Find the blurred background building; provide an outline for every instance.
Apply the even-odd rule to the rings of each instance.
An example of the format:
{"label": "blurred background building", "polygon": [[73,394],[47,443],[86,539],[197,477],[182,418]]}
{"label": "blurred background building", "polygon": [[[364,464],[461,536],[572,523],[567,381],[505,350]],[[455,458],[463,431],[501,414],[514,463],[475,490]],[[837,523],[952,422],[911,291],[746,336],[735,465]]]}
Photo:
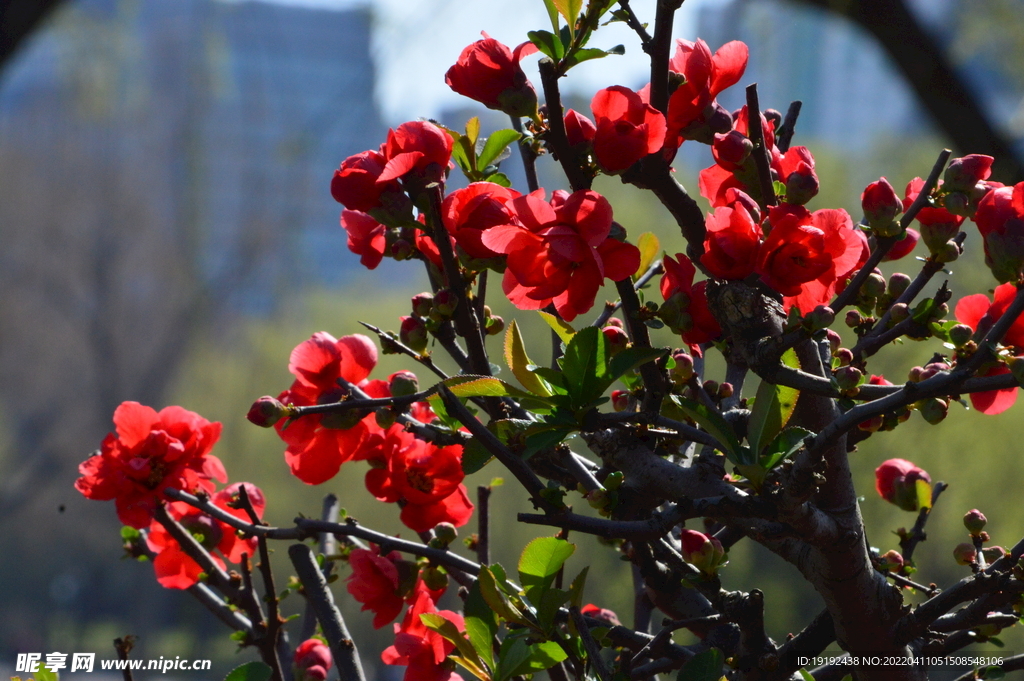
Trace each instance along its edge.
{"label": "blurred background building", "polygon": [[[112,637],[138,633],[143,656],[215,657],[218,674],[238,660],[222,626],[182,594],[157,587],[149,566],[117,560],[120,544],[112,505],[85,501],[73,489],[77,466],[108,432],[114,407],[127,398],[160,407],[175,402],[226,424],[219,451],[234,479],[251,479],[269,491],[271,521],[287,523],[299,509],[314,515],[325,491],[339,492],[349,512],[382,515],[362,488],[361,470],[312,491],[289,477],[274,433],[256,432],[240,418],[253,398],[288,386],[287,352],[321,328],[338,336],[359,331],[356,318],[393,328],[406,309],[419,274],[387,260],[371,279],[347,249],[327,182],[340,159],[383,142],[387,127],[422,114],[461,128],[469,115],[481,115],[485,130],[508,124],[498,115],[459,104],[444,92],[443,71],[482,27],[510,44],[523,40],[517,2],[505,0],[484,11],[459,0],[288,3],[206,0],[67,0],[0,72],[0,501],[0,669],[19,651],[111,651]],[[676,35],[705,38],[713,48],[739,38],[752,48],[745,83],[758,81],[762,105],[783,110],[793,98],[804,102],[796,140],[813,148],[823,185],[816,207],[843,206],[854,213],[864,184],[886,173],[897,187],[927,171],[944,140],[882,50],[866,32],[823,10],[768,0],[686,2]],[[966,0],[918,1],[914,9],[966,75],[981,104],[1019,149],[1024,132],[1023,1],[994,0],[983,8]],[[737,547],[728,577],[768,591],[771,634],[778,640],[801,626],[821,606],[792,573],[747,546]],[[964,448],[978,449],[973,412],[934,431],[909,424],[885,442],[931,443],[920,463],[939,480],[959,473]],[[955,578],[941,521],[957,519],[982,493],[999,500],[990,481],[963,479],[944,497],[921,558],[941,563],[927,579]],[[643,61],[625,33],[632,72],[606,60],[586,65],[566,81],[567,98],[584,113],[601,76],[638,89],[645,81]],[[681,250],[665,211],[608,180],[602,184],[631,233],[654,230],[670,253]],[[593,601],[628,613],[631,592],[613,553],[583,540],[577,559],[599,561],[591,572]],[[1005,471],[995,489],[1009,493],[1024,473],[1008,444],[1013,416],[987,420],[982,454]],[[362,653],[371,667],[391,638],[342,597],[345,612],[367,636]],[[689,142],[678,157],[679,176],[689,188],[711,158],[706,148]],[[978,259],[955,269],[961,294],[991,287]],[[865,512],[878,542],[905,519],[867,502]],[[903,455],[871,440],[856,463],[869,490],[870,471],[885,456]],[[1004,520],[1005,544],[1024,533],[1024,523],[1009,500],[988,517]],[[507,564],[532,531],[509,523],[497,558]],[[496,517],[509,517],[522,501],[496,492]],[[540,1],[520,14],[546,21]],[[739,88],[721,98],[730,109],[741,104]],[[641,16],[653,15],[652,3],[635,2]],[[387,518],[379,529],[399,531],[396,519]],[[403,365],[385,357],[383,375]],[[283,550],[277,569],[287,576]],[[484,469],[482,483],[500,472]]]}

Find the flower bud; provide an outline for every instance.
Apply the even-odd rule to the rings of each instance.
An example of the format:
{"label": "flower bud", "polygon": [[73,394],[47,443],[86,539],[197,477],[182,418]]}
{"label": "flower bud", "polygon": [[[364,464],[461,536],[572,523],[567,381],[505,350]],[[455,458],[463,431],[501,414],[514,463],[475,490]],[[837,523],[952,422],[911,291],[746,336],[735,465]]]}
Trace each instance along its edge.
{"label": "flower bud", "polygon": [[863,295],[869,298],[878,298],[885,294],[886,282],[883,276],[877,272],[872,272],[867,278],[862,286],[861,291]]}
{"label": "flower bud", "polygon": [[829,307],[820,304],[805,317],[805,323],[811,331],[815,331],[827,328],[835,321],[835,312]]}
{"label": "flower bud", "polygon": [[624,474],[620,471],[614,471],[609,473],[604,482],[604,487],[609,490],[615,490],[622,486],[624,479]]}
{"label": "flower bud", "polygon": [[296,648],[293,663],[293,668],[295,681],[324,681],[333,663],[333,659],[328,647],[321,639],[312,638],[303,642]]}
{"label": "flower bud", "polygon": [[961,251],[959,244],[955,241],[951,239],[939,249],[933,252],[934,259],[938,262],[944,264],[956,261],[960,257]]}
{"label": "flower bud", "polygon": [[693,320],[688,311],[690,303],[690,297],[685,293],[680,291],[675,293],[658,308],[657,316],[675,333],[682,334],[693,329]]}
{"label": "flower bud", "polygon": [[454,525],[449,522],[443,522],[437,524],[434,528],[434,537],[445,546],[451,544],[457,538],[458,533]]}
{"label": "flower bud", "polygon": [[375,421],[380,428],[387,429],[396,423],[397,419],[397,415],[392,407],[380,407],[374,411]]}
{"label": "flower bud", "polygon": [[897,550],[891,550],[881,556],[879,562],[879,567],[890,572],[898,573],[905,563],[903,557]]}
{"label": "flower bud", "polygon": [[964,514],[963,521],[965,528],[969,531],[972,536],[979,536],[987,523],[987,519],[983,513],[975,508]]}
{"label": "flower bud", "polygon": [[731,383],[727,382],[722,382],[718,389],[718,395],[717,395],[719,399],[725,399],[731,397],[734,393],[734,387]]}
{"label": "flower bud", "polygon": [[988,179],[991,174],[991,169],[994,159],[990,156],[978,154],[970,154],[963,157],[953,159],[945,170],[944,177],[943,189],[953,192],[970,192],[978,182]]}
{"label": "flower bud", "polygon": [[693,530],[683,529],[681,535],[681,551],[683,559],[696,567],[706,575],[713,576],[717,571],[718,567],[724,563],[725,555],[724,549],[718,540]]}
{"label": "flower bud", "polygon": [[840,348],[842,340],[840,335],[836,332],[830,329],[826,329],[826,338],[829,344],[830,350],[830,355],[834,355]]}
{"label": "flower bud", "polygon": [[694,362],[691,355],[684,353],[676,353],[672,358],[676,364],[669,372],[670,376],[674,381],[684,384],[689,382],[694,375]]}
{"label": "flower bud", "polygon": [[975,562],[977,557],[977,551],[973,544],[964,542],[957,545],[953,550],[953,556],[958,565],[969,565]]}
{"label": "flower bud", "polygon": [[433,310],[444,320],[451,318],[459,302],[457,296],[450,289],[444,289],[437,292],[433,300]]}
{"label": "flower bud", "polygon": [[944,249],[947,242],[957,235],[960,229],[959,224],[955,222],[936,222],[932,223],[920,223],[920,229],[921,237],[932,254],[936,254]]}
{"label": "flower bud", "polygon": [[948,411],[948,401],[935,397],[919,401],[916,405],[922,416],[929,424],[936,425],[946,418]]}
{"label": "flower bud", "polygon": [[834,378],[840,390],[845,393],[849,393],[852,391],[856,391],[863,377],[863,373],[857,368],[850,366],[844,366],[837,369],[834,373]]}
{"label": "flower bud", "polygon": [[610,317],[605,324],[607,328],[607,326],[616,327],[621,329],[624,328],[624,322],[620,319],[616,317]]}
{"label": "flower bud", "polygon": [[820,187],[819,180],[812,167],[804,167],[809,172],[801,172],[798,170],[791,172],[786,181],[786,202],[796,205],[804,205],[814,197],[818,192]]}
{"label": "flower bud", "polygon": [[845,316],[845,323],[850,328],[855,328],[862,324],[864,320],[863,316],[857,309],[850,309]]}
{"label": "flower bud", "polygon": [[617,412],[627,411],[629,409],[630,399],[630,392],[623,390],[616,390],[611,393],[611,398],[613,409]]}
{"label": "flower bud", "polygon": [[889,225],[902,210],[902,202],[893,187],[883,176],[877,181],[870,184],[864,189],[861,199],[863,212],[869,226],[873,229],[879,226]]}
{"label": "flower bud", "polygon": [[903,321],[910,317],[910,307],[905,303],[895,303],[890,309],[890,320],[894,323],[898,323]]}
{"label": "flower bud", "polygon": [[971,197],[962,192],[953,192],[944,196],[943,203],[944,208],[950,213],[957,216],[969,217],[972,213]]}
{"label": "flower bud", "polygon": [[391,246],[391,256],[397,261],[403,261],[412,258],[416,251],[414,244],[407,240],[402,238],[399,238],[394,241]]}
{"label": "flower bud", "polygon": [[985,559],[986,563],[990,564],[1002,558],[1007,555],[1007,551],[1002,546],[993,546],[982,549],[982,555]]}
{"label": "flower bud", "polygon": [[411,301],[412,312],[414,316],[423,317],[427,317],[433,307],[433,295],[427,291],[414,296]]}
{"label": "flower bud", "polygon": [[496,315],[492,315],[486,319],[485,326],[485,333],[492,336],[500,334],[505,329],[505,323],[502,317]]}
{"label": "flower bud", "polygon": [[876,490],[882,498],[906,511],[916,511],[920,509],[917,485],[921,482],[927,484],[930,490],[930,476],[925,471],[909,461],[902,459],[891,459],[882,463],[875,471],[876,483]]}
{"label": "flower bud", "polygon": [[431,591],[441,591],[448,588],[448,576],[441,568],[435,567],[426,567],[419,572],[425,586]]}
{"label": "flower bud", "polygon": [[957,324],[949,330],[949,338],[951,343],[958,348],[963,347],[966,343],[970,341],[973,335],[973,329],[967,325]]}
{"label": "flower bud", "polygon": [[628,336],[624,330],[615,326],[606,326],[601,330],[606,340],[609,356],[615,356],[629,345],[629,340]]}
{"label": "flower bud", "polygon": [[388,380],[390,393],[392,397],[402,397],[415,394],[419,389],[418,379],[413,372],[406,370],[401,370],[390,375]]}
{"label": "flower bud", "polygon": [[591,507],[598,510],[602,510],[606,508],[610,502],[610,499],[606,490],[604,489],[596,489],[587,493],[586,498]]}
{"label": "flower bud", "polygon": [[401,317],[401,325],[399,337],[401,342],[415,352],[422,354],[426,350],[428,342],[428,338],[426,326],[423,320],[418,317],[412,316]]}
{"label": "flower bud", "polygon": [[908,275],[898,272],[890,276],[888,284],[888,289],[889,295],[896,299],[904,293],[911,283],[911,279]]}
{"label": "flower bud", "polygon": [[845,348],[840,348],[833,354],[838,361],[840,366],[847,366],[852,362],[854,358],[852,350]]}
{"label": "flower bud", "polygon": [[753,149],[753,143],[748,137],[737,130],[732,130],[725,135],[715,135],[714,148],[715,158],[725,168],[735,167],[743,163],[749,156]]}
{"label": "flower bud", "polygon": [[882,429],[885,423],[884,416],[879,415],[858,424],[858,428],[862,431],[872,433],[876,432]]}
{"label": "flower bud", "polygon": [[709,396],[713,396],[717,395],[719,388],[719,383],[714,380],[708,380],[703,382],[703,387],[705,391]]}
{"label": "flower bud", "polygon": [[614,611],[599,607],[593,604],[586,604],[581,609],[581,613],[586,616],[599,620],[605,623],[610,627],[615,626],[621,626],[621,623]]}
{"label": "flower bud", "polygon": [[287,416],[289,412],[288,408],[277,399],[270,396],[263,396],[254,402],[250,408],[246,416],[249,421],[254,424],[261,427],[268,428],[273,426],[281,419]]}

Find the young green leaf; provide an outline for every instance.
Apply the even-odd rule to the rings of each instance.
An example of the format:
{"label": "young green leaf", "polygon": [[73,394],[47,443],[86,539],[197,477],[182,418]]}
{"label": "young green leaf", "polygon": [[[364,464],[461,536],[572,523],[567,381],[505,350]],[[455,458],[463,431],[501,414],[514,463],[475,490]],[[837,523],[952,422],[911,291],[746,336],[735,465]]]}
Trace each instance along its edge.
{"label": "young green leaf", "polygon": [[454,623],[437,613],[422,613],[419,618],[427,628],[437,633],[455,646],[460,655],[459,663],[475,676],[483,681],[489,681],[490,675],[476,649],[464,633],[460,632]]}
{"label": "young green leaf", "polygon": [[741,460],[741,447],[732,428],[719,413],[698,402],[676,395],[672,395],[671,400],[677,406],[690,418],[697,422],[725,448],[725,453],[731,462],[739,464],[753,462]]}
{"label": "young green leaf", "polygon": [[551,387],[537,374],[529,370],[530,365],[535,365],[526,353],[525,345],[516,320],[512,319],[506,331],[504,346],[504,352],[505,360],[513,374],[526,389],[537,395],[547,397],[553,394]]}
{"label": "young green leaf", "polygon": [[561,16],[565,18],[570,27],[574,26],[578,16],[582,7],[582,0],[553,0],[554,5]]}
{"label": "young green leaf", "polygon": [[775,437],[773,441],[768,444],[760,458],[759,463],[764,470],[770,470],[784,460],[789,458],[798,451],[807,437],[814,435],[810,430],[794,426],[785,429]]}
{"label": "young green leaf", "polygon": [[521,555],[518,567],[520,579],[528,598],[535,603],[539,603],[544,591],[548,589],[554,578],[565,562],[575,551],[575,545],[564,540],[553,537],[540,537],[532,541],[526,546]]}
{"label": "young green leaf", "polygon": [[547,312],[539,311],[540,315],[544,320],[560,338],[563,343],[568,343],[576,333],[575,329],[569,324],[560,318]]}
{"label": "young green leaf", "polygon": [[609,384],[629,371],[649,362],[660,358],[669,352],[669,348],[647,348],[629,347],[622,351],[610,360],[607,378]]}
{"label": "young green leaf", "polygon": [[577,576],[573,580],[569,587],[570,597],[570,601],[573,606],[582,607],[583,601],[583,594],[589,570],[589,566],[585,566]]}
{"label": "young green leaf", "polygon": [[546,8],[553,31],[558,32],[559,28],[559,15],[558,10],[553,1],[554,0],[543,0]]}
{"label": "young green leaf", "polygon": [[718,681],[723,675],[724,656],[718,648],[711,648],[698,654],[686,662],[677,676],[678,681]]}
{"label": "young green leaf", "polygon": [[531,42],[536,45],[539,51],[554,60],[560,60],[564,53],[564,48],[559,37],[548,31],[539,30],[526,33]]}
{"label": "young green leaf", "polygon": [[491,164],[494,160],[498,158],[507,147],[521,138],[521,134],[511,129],[503,129],[494,132],[488,137],[484,146],[478,157],[478,166],[484,168]]}
{"label": "young green leaf", "polygon": [[482,661],[486,664],[488,669],[494,670],[493,649],[492,643],[495,632],[490,629],[487,622],[478,617],[468,616],[465,619],[466,635]]}
{"label": "young green leaf", "polygon": [[526,675],[547,669],[561,662],[567,658],[567,654],[558,643],[551,641],[546,641],[529,646],[529,654],[526,660],[512,671],[512,676]]}
{"label": "young green leaf", "polygon": [[581,407],[600,397],[611,381],[607,380],[608,366],[607,343],[602,331],[595,327],[588,327],[576,333],[566,347],[562,362],[562,369],[566,379],[567,388],[576,408]]}
{"label": "young green leaf", "polygon": [[640,264],[636,272],[633,276],[633,280],[635,281],[646,272],[657,256],[660,249],[660,243],[656,235],[651,232],[646,232],[641,234],[637,241],[637,248],[639,249],[641,256]]}

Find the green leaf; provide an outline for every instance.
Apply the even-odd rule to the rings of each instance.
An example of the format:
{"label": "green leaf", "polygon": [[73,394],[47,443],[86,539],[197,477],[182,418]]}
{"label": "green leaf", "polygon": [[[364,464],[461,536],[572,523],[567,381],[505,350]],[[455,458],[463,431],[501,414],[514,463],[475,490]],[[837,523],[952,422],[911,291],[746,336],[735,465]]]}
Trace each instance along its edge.
{"label": "green leaf", "polygon": [[633,280],[635,281],[648,270],[660,251],[660,243],[656,235],[651,232],[645,232],[638,237],[637,244],[641,257],[640,264],[636,272],[633,276]]}
{"label": "green leaf", "polygon": [[543,594],[550,586],[555,576],[567,560],[575,551],[575,545],[564,540],[553,537],[540,537],[532,541],[526,546],[521,555],[518,567],[520,579],[528,598],[534,603],[539,603]]}
{"label": "green leaf", "polygon": [[541,30],[539,31],[530,31],[527,35],[531,42],[537,46],[538,50],[550,58],[557,61],[561,59],[564,53],[564,49],[561,40],[551,32]]}
{"label": "green leaf", "polygon": [[487,629],[489,638],[494,636],[498,632],[499,624],[495,611],[490,606],[482,596],[479,580],[472,584],[467,595],[464,608],[464,612],[467,619],[473,619],[484,625]]}
{"label": "green leaf", "polygon": [[224,681],[267,681],[271,678],[273,671],[270,666],[262,662],[254,661],[239,666],[234,669],[225,677]]}
{"label": "green leaf", "polygon": [[672,402],[682,410],[684,414],[695,421],[710,434],[717,439],[722,446],[726,448],[725,453],[733,463],[739,464],[744,463],[753,463],[753,461],[745,461],[740,458],[741,448],[733,430],[717,410],[713,410],[698,402],[676,395],[670,395]]}
{"label": "green leaf", "polygon": [[492,182],[506,188],[511,187],[512,184],[510,179],[504,174],[499,172],[495,172],[484,178],[484,181]]}
{"label": "green leaf", "polygon": [[[766,381],[762,381],[757,392],[748,427],[748,440],[752,452],[756,455],[783,430],[792,415],[799,397],[799,391],[793,388],[774,385]],[[789,349],[782,357],[783,363],[791,368],[799,369],[799,362],[794,349]]]}
{"label": "green leaf", "polygon": [[624,54],[625,50],[623,45],[618,45],[608,50],[604,50],[596,48],[588,48],[575,50],[566,60],[566,67],[572,67],[586,61],[605,57],[611,55],[620,55]]}
{"label": "green leaf", "polygon": [[530,366],[529,370],[544,379],[556,394],[567,395],[568,393],[565,383],[565,375],[560,371],[548,367],[538,366]]}
{"label": "green leaf", "polygon": [[632,370],[648,362],[658,359],[669,352],[669,348],[647,348],[629,347],[622,351],[610,360],[607,378],[610,383]]}
{"label": "green leaf", "polygon": [[582,607],[583,599],[583,594],[590,566],[586,566],[573,580],[569,587],[571,605],[578,607]]}
{"label": "green leaf", "polygon": [[544,632],[550,633],[553,630],[556,618],[562,605],[570,599],[571,595],[569,591],[555,588],[551,588],[544,592],[537,604],[537,616],[538,622]]}
{"label": "green leaf", "polygon": [[524,639],[508,635],[502,642],[499,652],[499,659],[497,667],[497,681],[504,681],[514,675],[519,666],[527,662],[532,652]]}
{"label": "green leaf", "polygon": [[464,444],[461,462],[463,473],[469,475],[480,470],[494,458],[492,454],[479,442],[477,438],[471,438]]}
{"label": "green leaf", "polygon": [[508,599],[498,587],[498,582],[491,569],[485,566],[481,568],[478,580],[482,597],[487,604],[498,616],[507,621],[526,625],[530,624],[524,616]]}
{"label": "green leaf", "polygon": [[567,654],[558,643],[551,641],[546,641],[529,646],[529,654],[526,660],[514,669],[511,675],[516,676],[531,674],[547,669],[561,662],[567,658]]}
{"label": "green leaf", "polygon": [[[58,681],[60,673],[46,669],[41,662],[37,671],[33,672],[35,681]],[[32,681],[31,677],[28,681]]]}
{"label": "green leaf", "polygon": [[483,681],[489,679],[490,677],[477,651],[465,634],[459,631],[456,625],[438,613],[422,613],[419,617],[426,627],[439,634],[445,639],[455,645],[462,659],[458,661],[468,670]]}
{"label": "green leaf", "polygon": [[766,470],[770,470],[782,461],[790,457],[798,451],[807,437],[815,434],[811,431],[800,427],[793,426],[785,429],[768,445],[759,460],[760,466]]}
{"label": "green leaf", "polygon": [[575,329],[569,324],[560,318],[547,312],[539,311],[540,315],[564,343],[569,343],[576,333]]}
{"label": "green leaf", "polygon": [[535,432],[527,434],[526,445],[522,455],[525,460],[540,451],[551,448],[559,444],[567,438],[578,426],[569,427],[561,426],[548,426],[538,428]]}
{"label": "green leaf", "polygon": [[460,147],[468,163],[470,174],[477,169],[476,158],[476,152],[474,144],[467,135],[464,135],[459,138],[456,141],[455,147]]}
{"label": "green leaf", "polygon": [[802,668],[798,670],[803,680],[804,681],[814,681],[813,676],[805,669]]}
{"label": "green leaf", "polygon": [[496,629],[493,631],[487,622],[479,617],[467,616],[465,620],[466,633],[470,642],[480,658],[487,666],[488,669],[494,669],[493,649],[492,645],[493,639]]}
{"label": "green leaf", "polygon": [[494,132],[488,137],[484,146],[478,157],[478,167],[485,167],[489,165],[511,144],[521,138],[521,134],[512,129],[503,129]]}
{"label": "green leaf", "polygon": [[554,5],[561,16],[565,18],[570,27],[574,27],[577,18],[582,7],[582,0],[553,0]]}
{"label": "green leaf", "polygon": [[480,121],[478,117],[472,117],[467,121],[465,138],[468,138],[469,142],[475,146],[479,137],[480,127]]}
{"label": "green leaf", "polygon": [[559,29],[559,21],[558,10],[553,1],[554,0],[543,0],[550,20],[553,31],[557,32]]}
{"label": "green leaf", "polygon": [[925,509],[931,509],[932,505],[932,489],[930,483],[924,480],[915,480],[915,488],[918,504],[918,508]]}
{"label": "green leaf", "polygon": [[987,666],[989,667],[984,667],[978,670],[980,673],[978,677],[987,681],[994,681],[1005,677],[1006,673],[1000,666]]}
{"label": "green leaf", "polygon": [[516,320],[512,319],[505,335],[504,350],[505,360],[513,374],[526,389],[537,395],[547,397],[553,394],[551,387],[537,374],[530,371],[528,367],[534,364],[526,352],[525,345]]}
{"label": "green leaf", "polygon": [[606,338],[601,330],[595,327],[586,327],[575,334],[566,347],[562,362],[562,370],[566,378],[566,386],[576,408],[581,407],[600,397],[610,382],[606,380],[608,362]]}
{"label": "green leaf", "polygon": [[678,681],[718,681],[723,675],[723,668],[724,658],[722,652],[716,648],[710,648],[688,660],[681,669],[677,677]]}

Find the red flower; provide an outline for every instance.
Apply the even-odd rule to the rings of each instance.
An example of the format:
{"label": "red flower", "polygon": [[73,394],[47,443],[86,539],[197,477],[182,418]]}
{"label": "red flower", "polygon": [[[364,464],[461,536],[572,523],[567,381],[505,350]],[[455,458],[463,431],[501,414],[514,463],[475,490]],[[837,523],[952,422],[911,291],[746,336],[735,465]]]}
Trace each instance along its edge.
{"label": "red flower", "polygon": [[458,445],[439,447],[416,438],[397,424],[387,430],[380,446],[373,451],[370,457],[373,467],[366,475],[366,488],[380,500],[391,503],[403,503],[400,519],[408,527],[417,532],[428,531],[441,522],[449,522],[458,527],[466,524],[472,515],[474,508],[462,483],[464,476],[461,465],[462,447]]}
{"label": "red flower", "polygon": [[221,461],[210,453],[221,432],[221,423],[211,423],[197,414],[177,406],[166,407],[159,412],[135,402],[123,402],[112,415],[117,432],[106,435],[98,454],[92,456],[80,465],[79,471],[83,476],[76,481],[75,488],[88,498],[98,500],[115,500],[118,517],[125,524],[140,529],[146,527],[159,504],[166,499],[163,492],[167,487],[192,492],[200,491],[213,492],[214,486],[211,480],[226,481],[227,477]]}
{"label": "red flower", "polygon": [[378,184],[408,176],[425,183],[442,180],[449,164],[453,143],[452,138],[445,132],[436,126],[426,121],[413,121],[402,124],[396,129],[390,130],[382,150],[387,162],[383,171],[377,180]]}
{"label": "red flower", "polygon": [[490,228],[482,234],[482,243],[493,251],[509,255],[502,289],[518,309],[541,309],[552,303],[567,322],[593,307],[597,292],[606,277],[618,282],[632,275],[640,265],[640,254],[636,246],[609,238],[612,222],[612,208],[605,198],[590,189],[569,194],[556,191],[550,203],[544,201],[543,189],[515,199],[512,204],[522,226],[509,225]]}
{"label": "red flower", "polygon": [[753,219],[748,211],[740,206],[734,208],[726,207],[718,207],[706,220],[706,229],[705,252],[701,257],[701,262],[714,277],[721,279],[744,279],[754,271],[762,233],[760,227]]}
{"label": "red flower", "polygon": [[[712,150],[716,163],[699,173],[699,188],[701,195],[708,199],[713,208],[729,204],[728,193],[741,190],[756,198],[760,198],[760,188],[755,161],[750,154],[749,128],[746,105],[736,113],[734,129],[724,134],[714,134]],[[759,115],[765,144],[772,152],[772,168],[778,176],[783,174],[783,156],[775,147],[774,127],[764,116]],[[789,172],[806,172],[807,159],[799,152],[794,152],[792,156],[785,157],[789,160]],[[808,187],[795,184],[796,196]],[[813,176],[813,158],[809,165]],[[765,203],[762,198],[759,203]]]}
{"label": "red flower", "polygon": [[463,616],[450,611],[438,611],[428,593],[421,591],[407,613],[401,625],[395,624],[395,643],[382,653],[381,658],[384,664],[408,666],[402,681],[462,681],[462,677],[453,672],[454,665],[445,661],[455,646],[446,640],[439,634],[427,628],[420,618],[422,614],[435,613],[450,621],[461,631],[466,630]]}
{"label": "red flower", "polygon": [[399,593],[400,576],[396,563],[400,558],[399,552],[392,552],[383,557],[375,545],[372,550],[356,549],[349,554],[349,562],[353,571],[348,580],[347,590],[357,601],[363,604],[362,611],[370,610],[375,613],[373,624],[374,628],[380,628],[396,619],[406,601]]}
{"label": "red flower", "polygon": [[564,124],[568,142],[573,148],[589,144],[594,140],[596,133],[596,126],[590,119],[580,114],[572,109],[568,109],[565,114],[564,119]]}
{"label": "red flower", "polygon": [[670,138],[697,139],[711,143],[711,132],[726,132],[720,129],[707,131],[709,120],[714,116],[717,95],[740,80],[746,67],[748,56],[748,47],[738,40],[726,43],[712,56],[708,46],[703,40],[699,39],[694,43],[678,39],[676,52],[670,63],[670,69],[683,75],[687,81],[675,90],[669,99],[667,121]]}
{"label": "red flower", "polygon": [[916,246],[920,238],[920,233],[911,228],[907,228],[903,238],[894,244],[883,258],[882,261],[887,262],[898,260],[910,254]]}
{"label": "red flower", "polygon": [[516,224],[517,220],[512,204],[512,200],[520,196],[519,192],[488,182],[476,182],[463,189],[456,190],[447,196],[442,205],[442,217],[447,230],[461,248],[472,258],[483,260],[494,258],[500,255],[482,244],[481,238],[484,231],[495,226]]}
{"label": "red flower", "polygon": [[604,622],[609,626],[622,626],[615,612],[609,609],[605,609],[592,604],[586,604],[581,609],[581,614],[597,619]]}
{"label": "red flower", "polygon": [[513,116],[535,116],[537,108],[537,94],[520,66],[521,59],[537,51],[536,46],[530,42],[524,42],[511,51],[508,47],[484,34],[484,38],[464,48],[457,61],[446,73],[445,82],[453,91],[477,101],[489,108],[499,110]]}
{"label": "red flower", "polygon": [[384,255],[386,244],[386,227],[378,222],[368,214],[354,210],[344,210],[341,215],[341,225],[347,234],[347,246],[351,252],[361,256],[360,263],[368,269],[373,270],[378,266]]}
{"label": "red flower", "polygon": [[[962,298],[955,307],[955,316],[959,322],[972,328],[978,336],[984,335],[991,327],[1006,311],[1016,294],[1016,286],[1006,283],[995,288],[993,302],[985,294],[975,294]],[[1017,387],[970,394],[972,405],[981,412],[987,414],[997,414],[1003,412],[1014,404],[1017,397]],[[1019,316],[1004,336],[1002,344],[1024,350],[1024,316]],[[986,376],[1009,373],[1009,368],[1000,362],[990,365],[981,375]]]}
{"label": "red flower", "polygon": [[721,328],[708,307],[706,293],[706,280],[693,285],[693,280],[696,271],[694,266],[684,254],[676,253],[676,260],[669,256],[664,257],[665,274],[660,283],[660,290],[666,303],[661,309],[676,307],[682,318],[682,323],[676,325],[667,319],[666,322],[673,330],[681,333],[683,340],[691,346],[691,351],[697,355],[701,355],[699,344],[710,342],[721,335]]}
{"label": "red flower", "polygon": [[[952,214],[943,207],[937,207],[925,202],[924,207],[919,211],[916,217],[921,227],[921,236],[932,253],[941,251],[945,244],[957,234],[964,217]],[[924,185],[924,180],[918,177],[908,183],[903,201],[903,210],[906,211],[917,197]]]}
{"label": "red flower", "polygon": [[[345,461],[365,458],[364,446],[371,432],[379,429],[372,414],[361,418],[357,410],[332,414],[313,414],[293,420],[282,419],[274,427],[287,445],[285,458],[293,474],[307,484],[319,484],[332,478]],[[338,402],[347,392],[338,383],[339,378],[354,384],[361,384],[377,363],[377,351],[370,339],[358,334],[337,339],[325,332],[319,332],[296,347],[290,357],[289,370],[296,378],[291,387],[278,397],[283,404],[301,406]],[[376,380],[368,388],[386,395],[386,383]]]}
{"label": "red flower", "polygon": [[990,190],[979,202],[974,218],[985,244],[986,263],[990,268],[997,280],[1004,283],[1017,281],[1024,272],[1024,181],[1013,187],[1001,187]]}
{"label": "red flower", "polygon": [[876,481],[876,489],[881,497],[907,511],[917,511],[919,507],[917,498],[916,481],[922,480],[930,485],[930,477],[928,473],[911,462],[901,459],[891,459],[882,463],[875,471]]}
{"label": "red flower", "polygon": [[945,188],[950,191],[971,192],[978,183],[988,179],[991,174],[991,167],[994,161],[994,157],[978,154],[972,154],[954,159],[949,163],[944,174]]}
{"label": "red flower", "polygon": [[364,212],[379,207],[381,203],[381,194],[387,191],[400,191],[397,181],[378,183],[378,179],[384,170],[386,163],[385,157],[377,151],[368,150],[347,158],[335,172],[331,182],[331,193],[334,199],[350,210]]}
{"label": "red flower", "polygon": [[642,158],[661,149],[664,142],[666,130],[665,118],[661,113],[641,99],[640,95],[623,86],[614,86],[597,92],[591,104],[596,123],[596,132],[593,140],[594,152],[598,162],[607,173],[616,173],[626,169]]}
{"label": "red flower", "polygon": [[[173,502],[167,506],[168,513],[192,534],[211,554],[211,558],[223,569],[224,561],[212,551],[216,550],[231,563],[240,563],[243,554],[253,555],[257,548],[257,538],[242,539],[230,525],[216,520],[183,502]],[[151,522],[146,538],[149,549],[157,554],[153,562],[158,583],[165,588],[186,589],[197,583],[202,569],[181,547],[158,521]],[[244,484],[251,503],[258,516],[262,517],[266,502],[261,490],[250,483],[235,483],[217,493],[211,498],[211,502],[222,510],[248,522],[248,514],[243,510],[230,507],[237,500],[239,488]]]}
{"label": "red flower", "polygon": [[785,154],[777,154],[772,165],[778,173],[779,179],[786,187],[786,201],[791,204],[804,205],[819,192],[819,181],[814,169],[815,165],[813,157],[806,147],[798,146],[790,148]]}
{"label": "red flower", "polygon": [[317,638],[310,638],[296,647],[293,663],[295,681],[324,681],[333,663],[333,659],[329,647],[321,640]]}

